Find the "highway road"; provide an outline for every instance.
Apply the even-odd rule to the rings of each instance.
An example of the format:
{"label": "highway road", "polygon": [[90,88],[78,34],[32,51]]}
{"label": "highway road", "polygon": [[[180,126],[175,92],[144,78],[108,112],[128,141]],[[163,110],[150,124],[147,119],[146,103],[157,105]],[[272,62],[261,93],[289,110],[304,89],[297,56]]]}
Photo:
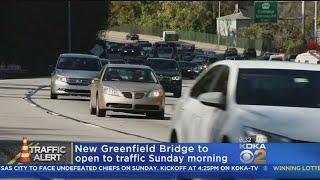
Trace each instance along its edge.
{"label": "highway road", "polygon": [[[171,96],[173,94],[167,94],[165,112],[165,120],[146,119],[144,116],[122,113],[108,112],[106,117],[98,117],[89,114],[89,97],[82,97],[60,96],[58,100],[51,100],[49,96],[50,90],[50,78],[37,78],[33,79],[20,79],[0,80],[0,140],[17,140],[21,141],[24,136],[28,137],[30,140],[75,141],[126,142],[168,142],[171,128],[171,122],[172,108],[177,99]],[[183,80],[183,92],[184,94],[191,85],[194,80]]]}

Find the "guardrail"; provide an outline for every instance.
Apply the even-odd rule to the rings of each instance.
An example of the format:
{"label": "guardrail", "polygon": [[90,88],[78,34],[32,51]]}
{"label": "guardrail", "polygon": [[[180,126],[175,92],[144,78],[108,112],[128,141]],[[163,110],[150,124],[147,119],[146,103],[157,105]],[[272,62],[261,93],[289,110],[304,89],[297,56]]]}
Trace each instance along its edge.
{"label": "guardrail", "polygon": [[[178,31],[180,38],[180,39],[185,40],[194,41],[219,45],[229,46],[243,48],[255,48],[255,49],[260,51],[262,48],[263,40],[261,39],[257,39],[253,40],[248,38],[232,37],[219,36],[215,34],[196,32],[195,32]],[[123,32],[137,33],[140,34],[152,35],[161,37],[162,35],[163,29],[158,27],[146,27],[128,24],[125,24],[121,25],[108,28],[108,30]]]}

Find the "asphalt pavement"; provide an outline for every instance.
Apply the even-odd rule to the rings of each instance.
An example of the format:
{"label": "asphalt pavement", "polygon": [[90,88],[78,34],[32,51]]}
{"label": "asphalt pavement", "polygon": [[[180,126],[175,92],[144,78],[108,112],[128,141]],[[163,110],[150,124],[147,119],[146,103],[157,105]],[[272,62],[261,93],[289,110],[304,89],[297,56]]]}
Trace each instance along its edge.
{"label": "asphalt pavement", "polygon": [[[28,137],[30,140],[39,141],[55,141],[102,142],[168,142],[171,128],[171,124],[172,108],[177,99],[170,94],[166,94],[165,120],[148,119],[144,116],[125,113],[107,112],[107,117],[99,117],[89,114],[89,97],[67,96],[59,96],[59,99],[55,100],[50,99],[50,78],[38,78],[34,79],[20,79],[0,80],[0,140],[17,140],[21,141],[24,136]],[[184,94],[194,81],[192,80],[183,80],[183,92]]]}

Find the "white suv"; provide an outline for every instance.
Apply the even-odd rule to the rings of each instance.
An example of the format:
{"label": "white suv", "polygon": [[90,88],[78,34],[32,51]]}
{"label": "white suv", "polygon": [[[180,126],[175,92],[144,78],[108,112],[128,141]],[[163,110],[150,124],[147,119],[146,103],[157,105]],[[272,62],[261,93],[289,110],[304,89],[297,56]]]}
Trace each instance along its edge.
{"label": "white suv", "polygon": [[304,64],[289,62],[249,61],[221,61],[211,65],[207,71],[199,76],[190,90],[175,104],[173,119],[174,127],[171,134],[171,142],[227,142],[238,143],[239,141],[252,142],[257,142],[256,138],[263,139],[267,142],[320,142],[319,126],[320,108],[320,65]]}

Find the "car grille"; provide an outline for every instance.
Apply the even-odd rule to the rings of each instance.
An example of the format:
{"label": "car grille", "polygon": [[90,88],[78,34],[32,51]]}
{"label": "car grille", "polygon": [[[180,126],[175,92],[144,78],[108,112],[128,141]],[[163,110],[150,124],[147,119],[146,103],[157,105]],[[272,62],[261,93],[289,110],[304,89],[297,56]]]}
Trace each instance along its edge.
{"label": "car grille", "polygon": [[65,92],[70,93],[81,93],[90,94],[90,90],[83,90],[69,89],[64,89]]}
{"label": "car grille", "polygon": [[[144,98],[146,93],[142,92],[134,92],[134,98],[136,99],[140,99]],[[131,92],[123,92],[121,93],[125,96],[124,97],[131,99],[133,98],[133,93]]]}
{"label": "car grille", "polygon": [[167,83],[171,81],[171,77],[158,76],[159,81],[163,83]]}
{"label": "car grille", "polygon": [[132,105],[131,104],[127,104],[115,103],[107,103],[106,106],[110,108],[118,108],[127,109],[131,109],[132,107]]}
{"label": "car grille", "polygon": [[123,92],[121,93],[125,96],[123,97],[130,98],[131,100],[132,96],[132,93],[130,92]]}
{"label": "car grille", "polygon": [[67,83],[70,85],[74,85],[87,86],[91,84],[91,80],[89,79],[72,78],[68,78]]}
{"label": "car grille", "polygon": [[145,95],[145,93],[140,92],[136,92],[134,97],[136,98],[134,99],[142,99]]}
{"label": "car grille", "polygon": [[159,110],[159,106],[155,105],[142,105],[136,104],[135,107],[135,109],[140,110]]}

